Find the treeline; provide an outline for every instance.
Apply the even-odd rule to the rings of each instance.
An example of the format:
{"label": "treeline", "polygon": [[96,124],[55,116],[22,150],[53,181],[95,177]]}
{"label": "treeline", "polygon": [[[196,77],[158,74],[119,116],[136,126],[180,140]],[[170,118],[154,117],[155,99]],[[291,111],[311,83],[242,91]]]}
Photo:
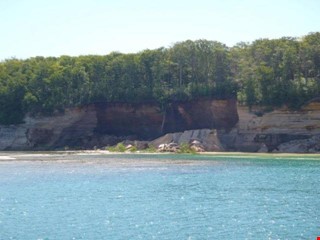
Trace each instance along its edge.
{"label": "treeline", "polygon": [[300,38],[290,38],[286,37],[279,39],[271,40],[265,39],[257,40],[250,44],[241,43],[231,49],[230,52],[232,61],[234,81],[237,81],[241,86],[238,93],[238,100],[249,106],[255,105],[272,106],[278,106],[287,105],[288,107],[297,109],[304,103],[309,100],[320,95],[320,33],[316,32]]}
{"label": "treeline", "polygon": [[218,99],[224,99],[238,96],[238,101],[248,105],[280,106],[285,104],[291,107],[298,107],[306,101],[320,94],[320,33],[312,33],[302,38],[284,38],[272,40],[264,39],[257,40],[250,44],[246,43],[241,43],[231,48],[219,42],[203,40],[179,42],[168,48],[161,48],[154,50],[147,50],[134,54],[123,54],[115,52],[105,56],[87,56],[71,57],[67,56],[43,58],[37,57],[25,60],[11,59],[0,62],[0,123],[5,124],[20,123],[27,112],[34,114],[40,113],[44,114],[56,111],[62,111],[66,108],[100,101],[115,102],[131,102],[156,101],[164,108],[169,101],[189,100],[201,97],[208,97]]}

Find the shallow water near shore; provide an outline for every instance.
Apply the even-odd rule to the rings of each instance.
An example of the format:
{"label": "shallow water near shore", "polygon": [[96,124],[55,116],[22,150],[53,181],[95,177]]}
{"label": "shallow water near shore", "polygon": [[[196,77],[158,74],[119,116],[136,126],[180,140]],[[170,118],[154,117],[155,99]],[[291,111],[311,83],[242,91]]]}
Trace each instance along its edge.
{"label": "shallow water near shore", "polygon": [[320,164],[319,155],[272,155],[228,154],[206,155],[135,154],[65,153],[37,153],[1,153],[0,160],[0,239],[315,239],[320,233],[320,182],[319,178]]}

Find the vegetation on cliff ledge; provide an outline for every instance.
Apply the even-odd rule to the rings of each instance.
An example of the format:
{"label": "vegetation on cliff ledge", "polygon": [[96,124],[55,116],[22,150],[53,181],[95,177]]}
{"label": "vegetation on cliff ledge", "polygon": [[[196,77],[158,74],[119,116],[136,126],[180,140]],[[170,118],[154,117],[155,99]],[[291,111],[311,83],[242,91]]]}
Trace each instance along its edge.
{"label": "vegetation on cliff ledge", "polygon": [[168,101],[187,100],[196,99],[200,97],[208,97],[218,99],[224,99],[238,96],[239,101],[247,105],[280,106],[285,104],[291,107],[298,107],[306,101],[320,94],[320,33],[311,33],[301,38],[260,39],[250,43],[240,43],[231,48],[219,42],[203,40],[178,42],[169,48],[161,48],[153,50],[147,50],[134,54],[123,54],[115,52],[104,56],[81,56],[77,57],[63,56],[57,58],[53,57],[37,57],[24,60],[11,59],[0,62],[0,124],[20,123],[27,112],[32,113],[51,113],[55,111],[62,111],[66,108],[97,102],[132,102],[155,101],[164,106]]}

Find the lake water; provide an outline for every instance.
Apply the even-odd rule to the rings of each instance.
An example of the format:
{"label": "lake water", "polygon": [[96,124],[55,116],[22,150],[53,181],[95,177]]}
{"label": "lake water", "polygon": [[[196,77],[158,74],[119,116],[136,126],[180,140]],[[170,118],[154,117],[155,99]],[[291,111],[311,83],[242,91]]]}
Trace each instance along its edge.
{"label": "lake water", "polygon": [[317,156],[277,157],[273,156],[235,155],[210,156],[202,155],[56,155],[51,159],[49,154],[45,156],[22,155],[15,160],[0,161],[0,239],[167,239],[315,239],[320,233],[320,163]]}

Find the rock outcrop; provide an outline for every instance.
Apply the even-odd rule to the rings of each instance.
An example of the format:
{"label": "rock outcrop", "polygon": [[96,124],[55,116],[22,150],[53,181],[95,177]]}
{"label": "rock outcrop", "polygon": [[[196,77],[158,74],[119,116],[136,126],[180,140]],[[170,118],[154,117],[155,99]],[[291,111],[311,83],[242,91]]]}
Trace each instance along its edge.
{"label": "rock outcrop", "polygon": [[96,131],[102,134],[117,135],[115,136],[131,135],[144,139],[153,139],[166,133],[177,132],[194,129],[210,128],[211,129],[231,129],[238,121],[237,107],[235,99],[223,100],[213,100],[203,99],[198,101],[178,102],[173,102],[168,105],[166,109],[160,109],[158,105],[154,103],[131,104],[125,103],[101,103],[96,105],[97,115],[97,126]]}
{"label": "rock outcrop", "polygon": [[8,126],[0,126],[0,150],[47,150],[68,148],[73,149],[88,149],[113,145],[126,140],[138,149],[147,147],[150,140],[154,139],[150,144],[157,148],[162,144],[170,145],[186,143],[197,151],[231,151],[254,152],[320,152],[320,100],[311,101],[298,111],[292,111],[286,108],[282,108],[267,112],[257,109],[250,111],[245,107],[236,105],[235,99],[225,100],[213,100],[203,99],[198,101],[182,102],[174,102],[168,105],[166,109],[160,109],[159,105],[152,103],[131,104],[125,103],[99,103],[77,108],[66,109],[64,113],[56,113],[51,116],[33,117],[27,116],[23,124]]}
{"label": "rock outcrop", "polygon": [[318,135],[307,139],[301,140],[295,140],[280,144],[273,152],[277,152],[296,153],[316,153],[320,152],[320,135]]}
{"label": "rock outcrop", "polygon": [[[250,152],[265,151],[266,147],[269,152],[273,151],[288,152],[286,151],[299,152],[309,152],[308,147],[303,151],[296,148],[291,148],[291,150],[283,145],[279,148],[280,145],[285,143],[289,144],[290,142],[293,144],[306,141],[314,136],[320,135],[320,102],[316,99],[303,106],[300,111],[292,111],[286,108],[278,109],[270,112],[264,113],[257,108],[250,112],[247,107],[238,106],[239,122],[230,132],[219,131],[219,138],[227,150]],[[311,148],[310,151],[314,151]]]}
{"label": "rock outcrop", "polygon": [[94,106],[88,106],[84,108],[78,108],[68,109],[63,113],[57,113],[49,117],[34,117],[26,116],[24,125],[22,124],[11,126],[0,126],[0,150],[46,150],[68,146],[72,146],[76,141],[78,145],[82,140],[85,145],[85,141],[93,137],[97,121]]}
{"label": "rock outcrop", "polygon": [[230,129],[238,122],[238,117],[236,103],[236,99],[224,100],[215,100],[201,99],[203,100],[184,102],[174,102],[168,105],[167,109],[160,109],[158,104],[154,103],[142,103],[138,104],[120,103],[99,103],[77,108],[66,109],[64,113],[57,113],[47,117],[34,117],[26,116],[25,123],[11,126],[0,126],[0,150],[45,150],[71,148],[76,148],[85,149],[115,144],[124,140],[140,140],[153,139],[169,132],[178,132],[190,129],[208,128],[225,129]]}
{"label": "rock outcrop", "polygon": [[217,132],[216,130],[204,129],[200,129],[198,130],[190,130],[182,132],[172,133],[167,134],[150,142],[150,144],[157,148],[162,145],[164,146],[168,146],[173,143],[174,144],[178,145],[185,144],[189,144],[191,148],[192,146],[200,151],[201,148],[205,151],[223,151],[225,150],[222,145],[218,137]]}

